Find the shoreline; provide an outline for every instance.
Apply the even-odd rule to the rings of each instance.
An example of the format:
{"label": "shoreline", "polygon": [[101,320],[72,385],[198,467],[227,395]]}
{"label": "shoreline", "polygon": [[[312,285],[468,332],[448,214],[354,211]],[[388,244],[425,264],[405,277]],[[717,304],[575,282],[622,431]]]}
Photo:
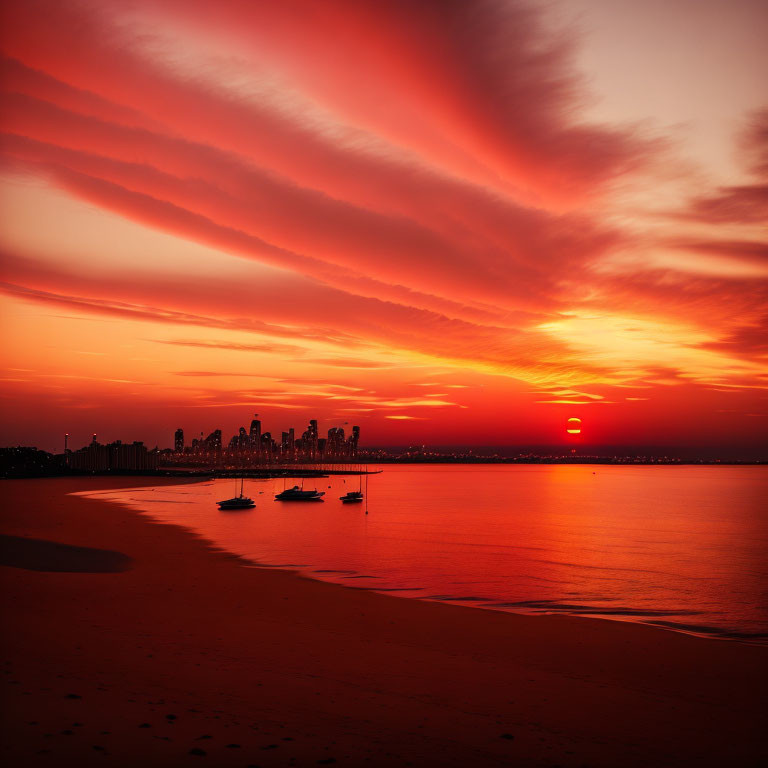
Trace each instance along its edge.
{"label": "shoreline", "polygon": [[[189,765],[203,750],[212,765],[314,765],[330,759],[345,765],[551,765],[574,766],[759,764],[768,752],[759,728],[765,713],[766,647],[741,642],[703,643],[703,638],[643,623],[553,614],[535,616],[496,610],[475,611],[468,622],[461,605],[403,598],[301,576],[297,572],[259,565],[217,549],[199,535],[118,504],[66,493],[134,486],[124,478],[75,478],[0,484],[8,503],[2,533],[121,554],[131,559],[131,568],[118,572],[55,572],[2,567],[4,607],[3,659],[10,679],[5,687],[5,751],[12,765],[55,765],[68,757],[82,764],[111,764]],[[85,743],[81,737],[96,721],[103,726]]]}
{"label": "shoreline", "polygon": [[[169,523],[198,536],[212,547],[224,551],[254,567],[279,570],[296,574],[304,578],[338,586],[347,589],[368,591],[385,596],[495,612],[525,616],[535,618],[541,616],[567,616],[572,618],[625,623],[650,627],[658,630],[677,633],[706,640],[713,640],[766,647],[768,643],[768,634],[751,634],[712,627],[696,627],[672,622],[663,623],[638,617],[619,615],[602,615],[598,613],[577,613],[566,610],[556,611],[531,611],[495,604],[492,599],[487,600],[472,596],[440,599],[416,594],[423,588],[419,587],[388,588],[378,589],[373,585],[357,586],[329,575],[338,572],[333,564],[324,565],[321,570],[316,570],[321,565],[303,566],[277,565],[266,563],[218,545],[204,534],[180,523]],[[152,523],[164,521],[139,506],[113,499],[107,501],[142,515]],[[203,478],[179,474],[166,479],[163,485],[184,485],[203,482]],[[88,499],[88,492],[82,492],[84,497]],[[207,476],[207,480],[216,478]],[[97,500],[103,499],[96,495]]]}

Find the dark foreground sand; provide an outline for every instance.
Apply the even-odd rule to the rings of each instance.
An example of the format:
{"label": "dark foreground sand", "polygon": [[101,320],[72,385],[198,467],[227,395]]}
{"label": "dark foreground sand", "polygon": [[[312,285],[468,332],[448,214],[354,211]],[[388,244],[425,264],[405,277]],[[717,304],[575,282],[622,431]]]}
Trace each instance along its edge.
{"label": "dark foreground sand", "polygon": [[384,596],[304,579],[290,573],[249,567],[176,526],[154,524],[132,511],[90,499],[66,496],[66,492],[160,482],[125,478],[3,481],[2,534],[35,541],[7,541],[0,547],[2,584],[3,760],[7,766],[311,766],[331,764],[342,766],[756,766],[768,760],[765,740],[758,731],[765,718],[766,648],[696,638],[639,625],[561,616],[526,617]]}

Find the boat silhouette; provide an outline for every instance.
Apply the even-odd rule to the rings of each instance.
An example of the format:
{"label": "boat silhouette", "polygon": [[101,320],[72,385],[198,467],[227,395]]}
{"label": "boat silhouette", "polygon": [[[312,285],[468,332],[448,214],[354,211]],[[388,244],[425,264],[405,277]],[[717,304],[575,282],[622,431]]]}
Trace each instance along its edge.
{"label": "boat silhouette", "polygon": [[315,490],[304,490],[298,486],[294,486],[293,488],[285,489],[281,492],[275,495],[275,500],[286,501],[323,501],[324,492],[322,492]]}
{"label": "boat silhouette", "polygon": [[232,510],[247,509],[255,507],[255,502],[250,498],[243,495],[243,487],[244,479],[241,477],[240,494],[230,499],[219,501],[217,503],[220,510]]}

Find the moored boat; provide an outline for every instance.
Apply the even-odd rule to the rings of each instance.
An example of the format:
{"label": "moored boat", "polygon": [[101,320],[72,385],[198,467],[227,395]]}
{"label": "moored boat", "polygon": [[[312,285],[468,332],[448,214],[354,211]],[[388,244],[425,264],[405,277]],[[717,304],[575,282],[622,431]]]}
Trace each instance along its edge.
{"label": "moored boat", "polygon": [[275,495],[275,500],[286,501],[323,501],[324,492],[322,492],[315,490],[304,490],[298,486],[294,486],[293,488],[283,490],[282,492]]}
{"label": "moored boat", "polygon": [[241,478],[240,494],[230,499],[224,500],[217,502],[220,510],[232,510],[247,509],[255,507],[255,502],[250,498],[243,495],[243,479]]}

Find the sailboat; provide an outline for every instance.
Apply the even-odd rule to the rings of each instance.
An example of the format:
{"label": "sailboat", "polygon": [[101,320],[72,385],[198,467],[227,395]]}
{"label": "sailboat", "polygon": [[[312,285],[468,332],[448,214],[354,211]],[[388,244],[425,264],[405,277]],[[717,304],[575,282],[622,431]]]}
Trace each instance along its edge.
{"label": "sailboat", "polygon": [[359,476],[359,480],[360,486],[358,491],[348,491],[344,496],[339,497],[343,504],[353,503],[359,503],[363,501],[364,495],[362,491],[362,472]]}
{"label": "sailboat", "polygon": [[243,488],[244,478],[241,478],[240,491],[239,495],[229,499],[217,502],[220,510],[232,510],[247,509],[255,507],[255,503],[251,498],[243,496]]}

